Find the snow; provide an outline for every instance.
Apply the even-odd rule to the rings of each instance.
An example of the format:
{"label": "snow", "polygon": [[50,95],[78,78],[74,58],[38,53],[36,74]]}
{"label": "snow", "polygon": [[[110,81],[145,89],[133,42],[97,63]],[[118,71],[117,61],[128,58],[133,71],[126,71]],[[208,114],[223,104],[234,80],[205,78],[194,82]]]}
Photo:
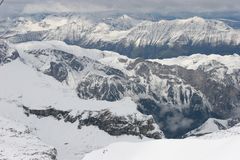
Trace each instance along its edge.
{"label": "snow", "polygon": [[24,56],[24,51],[38,50],[51,49],[56,49],[64,51],[72,54],[79,57],[87,56],[85,57],[91,57],[91,59],[95,59],[96,60],[103,57],[104,56],[104,52],[99,50],[89,49],[84,49],[77,46],[72,45],[68,45],[65,43],[61,41],[33,41],[24,43],[17,44],[15,45],[16,49]]}
{"label": "snow", "polygon": [[138,46],[153,45],[153,44],[158,45],[167,45],[171,47],[178,45],[187,45],[191,42],[193,45],[205,43],[210,43],[214,46],[220,43],[230,44],[234,44],[236,45],[240,43],[239,30],[235,30],[230,27],[221,21],[215,20],[205,19],[198,17],[192,17],[194,18],[184,19],[166,20],[162,20],[158,22],[143,22],[139,24],[132,28],[130,32],[124,40],[126,40],[127,44],[134,43]]}
{"label": "snow", "polygon": [[17,60],[5,65],[0,68],[1,81],[0,86],[1,89],[0,94],[0,99],[10,100],[14,100],[21,104],[31,108],[32,109],[45,109],[53,105],[55,109],[67,111],[70,109],[72,114],[76,114],[85,110],[100,111],[106,109],[110,110],[114,114],[121,116],[126,116],[132,114],[136,114],[138,118],[147,117],[137,111],[137,105],[130,99],[132,98],[127,97],[119,101],[113,102],[101,101],[90,99],[92,100],[84,100],[79,98],[75,92],[71,88],[64,84],[59,82],[53,78],[35,70],[21,62],[20,60]]}
{"label": "snow", "polygon": [[[35,57],[32,55],[26,54],[26,51],[49,50],[47,49],[54,50],[60,50],[74,55],[78,57],[87,57],[91,59],[95,60],[107,66],[112,66],[110,67],[116,68],[122,71],[130,76],[134,76],[134,72],[126,69],[129,63],[131,63],[135,60],[129,58],[125,56],[119,55],[118,53],[107,51],[102,51],[94,49],[85,49],[77,46],[71,45],[67,45],[66,43],[59,41],[41,41],[43,42],[34,41],[32,42],[29,42],[17,44],[14,46],[19,51],[20,55],[26,62],[26,63],[33,64],[35,68],[42,70],[48,69],[50,64],[51,56],[41,57]],[[183,67],[187,69],[194,69],[192,70],[202,69],[207,72],[212,70],[216,70],[213,76],[216,80],[220,79],[223,80],[226,74],[231,74],[240,69],[240,55],[235,54],[233,55],[227,55],[223,56],[214,54],[208,55],[199,54],[195,54],[190,56],[183,56],[175,58],[165,59],[153,59],[148,61],[157,62],[166,65],[177,65]],[[72,84],[73,87],[76,87],[77,80],[82,78],[77,75],[72,75],[72,79],[69,78],[69,84]],[[50,51],[48,54],[52,54]],[[41,60],[36,58],[42,58]],[[125,62],[121,62],[122,59]],[[89,69],[86,73],[92,69]],[[101,75],[103,74],[97,73]]]}
{"label": "snow", "polygon": [[198,137],[189,137],[185,139],[166,139],[133,143],[131,142],[124,142],[114,143],[108,146],[98,150],[92,152],[86,155],[83,160],[126,160],[144,160],[148,159],[153,160],[165,159],[170,160],[204,160],[211,160],[215,159],[220,160],[227,160],[225,159],[238,160],[239,158],[239,154],[238,147],[240,144],[240,124],[238,124],[233,127],[226,130],[218,130],[214,124],[213,126],[213,121],[216,120],[222,124],[227,126],[226,121],[214,119],[209,119],[201,128],[203,132],[211,130],[213,133]]}
{"label": "snow", "polygon": [[[209,118],[206,122],[196,129],[193,130],[186,134],[187,136],[202,135],[211,133],[216,132],[220,130],[226,129],[229,128],[228,121],[229,120],[222,120],[213,118]],[[216,123],[220,124],[223,128],[219,128],[219,127]]]}
{"label": "snow", "polygon": [[36,50],[53,49],[60,50],[74,55],[78,57],[88,57],[94,60],[101,60],[107,58],[127,58],[126,56],[122,56],[115,52],[107,51],[102,51],[95,49],[88,49],[82,48],[78,46],[74,45],[69,45],[65,43],[66,42],[51,40],[53,41],[34,41],[22,43],[15,44],[13,47],[14,47],[20,52],[21,56],[24,56],[25,53],[23,52],[27,51]]}
{"label": "snow", "polygon": [[[105,65],[118,69],[129,75],[134,75],[133,71],[126,70],[126,67],[129,63],[133,61],[133,60],[114,52],[107,51],[103,51],[92,49],[85,49],[77,46],[71,45],[67,45],[66,43],[59,41],[43,41],[41,42],[35,41],[29,42],[17,44],[13,46],[17,49],[24,62],[29,65],[43,72],[50,68],[50,62],[55,61],[59,62],[56,59],[56,55],[51,51],[57,50],[72,54],[79,58],[89,58],[94,62],[90,63],[86,62],[87,63],[84,69],[80,72],[70,72],[66,83],[74,89],[78,86],[80,80],[86,77],[89,73],[98,75],[103,76],[108,76],[102,71],[97,70]],[[41,52],[45,55],[36,56],[29,52]],[[124,60],[124,62],[120,62],[120,60]],[[96,65],[99,66],[96,70]]]}
{"label": "snow", "polygon": [[205,135],[199,138],[204,139],[218,139],[227,138],[235,136],[240,136],[240,124],[238,124],[226,130],[222,130],[214,132],[210,134]]}
{"label": "snow", "polygon": [[98,150],[86,155],[83,160],[127,160],[148,160],[146,159],[155,160],[163,159],[172,160],[193,160],[191,159],[198,160],[214,160],[212,159],[221,160],[227,160],[225,159],[238,160],[239,158],[239,151],[238,147],[240,144],[240,136],[235,136],[216,140],[207,139],[209,140],[195,139],[171,140],[162,140],[152,141],[137,143],[130,143],[128,142],[116,143],[102,149]]}
{"label": "snow", "polygon": [[85,154],[97,149],[101,148],[115,142],[126,141],[136,142],[149,140],[147,138],[141,139],[135,136],[122,136],[114,137],[116,136],[111,136],[105,132],[100,130],[96,127],[91,126],[89,127],[82,127],[81,130],[77,128],[77,123],[73,124],[64,122],[63,120],[59,121],[50,117],[44,118],[39,119],[38,117],[34,116],[27,117],[23,112],[22,108],[16,106],[15,102],[11,101],[7,101],[0,100],[0,116],[10,119],[27,126],[32,130],[32,134],[38,137],[44,142],[56,148],[58,153],[57,158],[59,160],[78,160],[82,159]]}
{"label": "snow", "polygon": [[54,160],[52,159],[54,158],[50,156],[56,156],[56,152],[54,148],[47,145],[41,141],[36,137],[32,135],[29,128],[18,123],[13,121],[11,121],[5,118],[0,117],[0,159],[20,160],[29,160],[33,159],[46,160]]}
{"label": "snow", "polygon": [[[16,44],[12,46],[12,47],[17,49],[20,55],[25,61],[25,63],[27,63],[32,66],[43,71],[49,68],[50,60],[54,60],[48,57],[50,57],[51,56],[41,57],[37,57],[37,58],[33,55],[32,55],[25,53],[29,51],[46,50],[58,50],[66,52],[74,55],[78,57],[87,57],[93,60],[95,60],[107,66],[118,69],[126,73],[130,76],[134,76],[134,72],[126,69],[126,68],[130,62],[131,64],[134,60],[115,52],[109,51],[102,51],[95,49],[87,49],[74,45],[69,45],[61,41],[57,41],[51,40],[53,41],[34,41]],[[73,88],[76,87],[77,80],[81,79],[82,78],[77,75],[72,75],[72,73],[67,83],[73,87]],[[91,67],[87,72],[91,71],[92,73]],[[51,55],[51,52],[47,53]],[[122,59],[125,62],[121,62]]]}

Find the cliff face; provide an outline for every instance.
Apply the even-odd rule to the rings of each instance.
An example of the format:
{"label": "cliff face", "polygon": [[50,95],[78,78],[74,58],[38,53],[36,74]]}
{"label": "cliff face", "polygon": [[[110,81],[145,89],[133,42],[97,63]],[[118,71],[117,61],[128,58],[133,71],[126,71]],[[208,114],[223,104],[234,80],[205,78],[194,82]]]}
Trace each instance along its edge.
{"label": "cliff face", "polygon": [[17,59],[19,56],[18,52],[8,45],[10,44],[6,43],[8,42],[2,39],[0,39],[0,64],[8,63],[12,61],[13,60]]}
{"label": "cliff face", "polygon": [[53,117],[58,120],[63,120],[66,122],[74,123],[77,122],[78,124],[78,129],[80,129],[84,126],[97,126],[99,129],[104,131],[113,136],[129,135],[138,136],[141,138],[143,136],[150,138],[159,139],[164,138],[164,134],[160,131],[158,125],[155,123],[153,118],[149,117],[145,117],[145,119],[141,119],[136,115],[120,116],[114,115],[110,110],[92,111],[85,111],[74,116],[70,112],[57,110],[53,108],[48,109],[44,110],[36,110],[30,109],[26,107],[23,107],[26,115],[35,115],[39,117]]}

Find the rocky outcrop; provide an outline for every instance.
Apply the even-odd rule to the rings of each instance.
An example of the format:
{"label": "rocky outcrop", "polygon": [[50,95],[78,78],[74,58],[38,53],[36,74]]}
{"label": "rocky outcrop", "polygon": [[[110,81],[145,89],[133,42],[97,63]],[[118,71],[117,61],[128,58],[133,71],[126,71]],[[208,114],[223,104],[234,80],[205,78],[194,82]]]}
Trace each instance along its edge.
{"label": "rocky outcrop", "polygon": [[108,110],[94,111],[84,111],[76,115],[72,115],[70,111],[65,111],[57,110],[53,108],[51,108],[43,110],[36,110],[28,108],[24,106],[23,107],[27,116],[34,115],[38,116],[39,117],[48,117],[50,116],[55,118],[58,120],[63,120],[67,122],[73,123],[78,122],[78,128],[81,129],[81,127],[86,126],[97,126],[99,129],[104,131],[113,136],[130,135],[136,136],[143,137],[143,136],[156,139],[160,139],[164,137],[164,134],[160,131],[158,126],[155,122],[153,118],[149,117],[146,117],[142,119],[133,114],[132,115],[124,116],[119,116],[112,113]]}
{"label": "rocky outcrop", "polygon": [[77,88],[78,95],[80,98],[87,99],[95,98],[99,100],[101,100],[114,101],[119,100],[126,96],[132,96],[142,94],[146,94],[146,90],[145,86],[142,85],[137,83],[136,81],[132,81],[127,79],[123,77],[118,76],[118,73],[116,73],[112,72],[112,76],[107,77],[98,75],[94,75],[94,74],[86,76],[84,80],[80,81],[80,82]]}
{"label": "rocky outcrop", "polygon": [[18,52],[14,49],[10,47],[8,43],[4,40],[1,40],[0,38],[0,64],[3,64],[8,63],[18,58],[19,56]]}
{"label": "rocky outcrop", "polygon": [[67,76],[68,76],[68,72],[67,69],[64,64],[60,63],[51,62],[50,64],[50,68],[47,72],[46,70],[46,74],[50,74],[48,75],[52,76],[59,81],[62,82],[65,80],[66,80]]}

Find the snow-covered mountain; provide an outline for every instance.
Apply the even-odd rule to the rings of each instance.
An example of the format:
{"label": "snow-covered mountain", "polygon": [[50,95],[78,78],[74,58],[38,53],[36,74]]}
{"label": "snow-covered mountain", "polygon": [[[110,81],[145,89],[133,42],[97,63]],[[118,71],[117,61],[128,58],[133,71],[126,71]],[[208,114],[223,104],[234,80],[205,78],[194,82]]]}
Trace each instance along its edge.
{"label": "snow-covered mountain", "polygon": [[[21,61],[31,68],[54,78],[74,91],[79,98],[87,100],[91,99],[111,101],[118,101],[130,97],[136,104],[135,108],[143,114],[152,115],[155,121],[164,132],[167,137],[178,137],[201,125],[210,117],[222,119],[234,118],[239,108],[239,72],[240,68],[238,62],[239,55],[225,56],[212,55],[208,56],[200,55],[195,55],[188,57],[180,57],[176,59],[156,60],[130,59],[113,52],[83,49],[77,46],[71,46],[59,41],[44,41],[42,42],[30,42],[14,45],[18,52]],[[103,126],[106,122],[86,122],[82,122],[91,125],[96,125],[109,133],[114,135],[127,134],[125,128],[121,128],[117,131],[112,130]],[[144,125],[139,128],[141,132],[132,132],[134,128],[128,129],[134,135],[143,135],[152,138],[161,138],[161,134],[151,134],[151,129],[143,132]],[[55,108],[52,114],[32,111],[31,105],[25,105],[27,111],[37,115],[46,116],[54,116],[58,115],[59,108]],[[186,66],[180,64],[176,65],[178,61],[185,61],[190,64]],[[103,111],[97,111],[98,115],[107,114]],[[79,117],[78,115],[74,115],[72,119],[66,121],[70,121]],[[63,112],[62,117],[70,114]],[[52,112],[51,108],[46,110]],[[223,60],[227,58],[229,62]]]}
{"label": "snow-covered mountain", "polygon": [[195,17],[187,19],[167,20],[163,20],[156,22],[137,20],[126,15],[112,18],[112,17],[95,20],[95,19],[78,15],[73,15],[49,15],[41,18],[25,17],[16,18],[5,22],[9,27],[7,28],[1,27],[5,32],[4,37],[15,43],[37,40],[57,40],[64,41],[69,44],[77,45],[86,48],[95,48],[103,50],[107,50],[116,51],[129,57],[158,58],[174,57],[184,55],[190,55],[196,53],[200,53],[209,54],[213,53],[222,55],[229,54],[238,53],[240,44],[240,30],[232,28],[222,21],[209,19],[204,19],[199,17]]}
{"label": "snow-covered mountain", "polygon": [[213,118],[209,118],[208,120],[199,127],[191,131],[184,136],[186,137],[195,136],[200,137],[204,135],[205,135],[216,132],[224,130],[226,130],[233,127],[234,126],[240,122],[239,118],[228,119],[224,120]]}
{"label": "snow-covered mountain", "polygon": [[[0,73],[1,77],[0,89],[0,116],[19,122],[33,129],[33,134],[44,142],[55,147],[58,152],[58,159],[81,159],[85,153],[104,147],[114,142],[125,141],[139,142],[151,139],[172,138],[181,137],[185,135],[190,136],[208,133],[231,127],[239,122],[240,68],[240,56],[236,54],[227,56],[213,55],[196,55],[160,60],[132,59],[114,52],[91,49],[85,49],[78,46],[72,46],[60,41],[36,41],[14,44],[1,40],[0,54],[1,58]],[[199,129],[204,132],[198,133]]]}
{"label": "snow-covered mountain", "polygon": [[[34,42],[19,44],[16,47],[25,63],[42,72],[53,77],[59,81],[68,85],[77,91],[78,97],[85,99],[92,99],[112,101],[117,101],[122,99],[125,97],[131,97],[138,105],[138,110],[148,115],[152,115],[156,117],[157,122],[161,124],[166,132],[177,134],[181,134],[181,130],[192,128],[208,118],[211,107],[208,101],[202,93],[190,85],[183,83],[183,79],[176,77],[175,72],[172,71],[172,67],[164,66],[147,61],[141,60],[133,60],[126,57],[120,56],[115,53],[81,49],[81,48],[74,46],[69,46],[61,42],[52,41],[50,42]],[[192,120],[191,115],[195,113],[203,116]],[[196,112],[190,108],[198,107],[200,104],[202,108]],[[164,118],[169,113],[173,114],[173,117],[169,117],[168,120]],[[183,120],[182,122],[175,124],[175,118]],[[161,113],[159,112],[164,109],[165,113]],[[114,64],[110,64],[109,62],[114,62]],[[183,109],[184,111],[186,115],[183,115]],[[148,108],[150,104],[152,108]],[[163,73],[160,72],[162,69]]]}
{"label": "snow-covered mountain", "polygon": [[[57,148],[57,159],[69,159],[73,160],[82,158],[84,154],[93,150],[117,141],[142,141],[151,138],[164,138],[164,135],[151,115],[144,115],[137,110],[137,104],[128,97],[123,98],[121,101],[112,102],[95,100],[88,100],[80,99],[75,91],[71,86],[52,77],[47,73],[42,73],[30,63],[33,59],[29,58],[27,53],[20,52],[19,57],[7,63],[1,64],[0,69],[1,80],[0,87],[0,116],[16,121],[32,128],[32,133],[38,137],[44,142]],[[30,147],[24,150],[18,154],[26,154],[34,152]],[[4,46],[8,46],[8,50],[12,50],[16,52],[11,44],[4,42]],[[35,141],[36,145],[43,145]],[[7,147],[8,151],[13,148]],[[51,42],[57,46],[58,43]],[[83,55],[88,53],[83,51]],[[47,58],[53,58],[53,55]],[[36,63],[37,66],[37,61],[32,61]],[[28,157],[25,159],[32,159]]]}

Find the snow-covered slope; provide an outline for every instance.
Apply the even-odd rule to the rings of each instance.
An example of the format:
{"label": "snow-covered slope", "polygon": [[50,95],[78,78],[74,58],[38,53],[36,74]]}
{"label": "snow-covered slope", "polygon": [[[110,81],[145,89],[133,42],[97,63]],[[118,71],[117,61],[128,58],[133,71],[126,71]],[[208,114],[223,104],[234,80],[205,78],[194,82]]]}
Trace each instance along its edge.
{"label": "snow-covered slope", "polygon": [[[236,136],[236,137],[240,135],[240,125],[239,123],[234,126],[226,130],[222,130],[214,132],[210,134],[205,135],[198,138],[205,139],[216,139],[227,138]],[[237,141],[239,141],[238,139]]]}
{"label": "snow-covered slope", "polygon": [[123,160],[121,159],[128,160],[147,160],[145,159],[157,160],[161,159],[174,160],[178,159],[179,160],[211,160],[215,159],[220,160],[227,160],[225,159],[237,160],[239,159],[238,148],[240,142],[240,138],[239,134],[236,136],[231,136],[227,134],[229,137],[222,139],[195,139],[173,140],[163,140],[147,142],[139,143],[119,143],[113,144],[100,150],[95,151],[85,156],[84,160]]}
{"label": "snow-covered slope", "polygon": [[[42,118],[32,115],[26,116],[22,108],[16,105],[16,101],[8,101],[0,100],[0,116],[5,118],[10,119],[26,126],[31,130],[31,134],[40,138],[43,142],[55,147],[57,151],[57,160],[78,160],[82,159],[85,154],[97,149],[101,148],[115,142],[127,141],[132,142],[136,142],[150,140],[146,138],[139,139],[139,137],[127,135],[119,136],[112,136],[94,126],[84,126],[80,129],[78,129],[78,123],[67,123],[63,120],[57,120],[51,117]],[[24,152],[22,151],[21,153],[30,153],[33,151],[32,148],[25,148]],[[34,141],[33,147],[39,146],[39,150],[40,148],[42,143],[38,143],[39,139],[38,141]],[[11,152],[5,156],[10,156],[16,152]],[[25,142],[31,142],[28,138]],[[11,128],[15,129],[15,126],[11,126]],[[31,147],[30,145],[27,147]],[[22,135],[19,136],[22,137]]]}
{"label": "snow-covered slope", "polygon": [[113,29],[120,30],[127,30],[132,28],[143,21],[139,20],[137,20],[125,14],[119,17],[107,18],[103,19],[103,21],[107,24],[108,24],[113,27],[115,28]]}
{"label": "snow-covered slope", "polygon": [[13,121],[0,117],[0,151],[1,149],[0,155],[0,159],[8,160],[31,160],[35,159],[42,160],[56,160],[56,157],[57,153],[56,149],[47,145],[41,141],[31,133],[31,129],[23,125]]}
{"label": "snow-covered slope", "polygon": [[240,141],[240,125],[236,124],[235,126],[229,129],[214,132],[214,133],[198,137],[199,138],[191,137],[186,139],[176,140],[172,140],[168,139],[162,140],[150,141],[138,143],[130,143],[124,142],[112,144],[102,149],[94,151],[91,153],[87,154],[83,160],[119,160],[125,159],[126,160],[144,160],[146,159],[157,160],[160,158],[171,160],[193,160],[191,159],[200,160],[213,160],[211,159],[224,160],[229,159],[233,160],[237,160],[239,157],[238,152],[238,148]]}
{"label": "snow-covered slope", "polygon": [[[192,69],[194,70],[201,69],[201,68],[207,71],[211,70],[212,68],[216,67],[214,63],[214,62],[218,62],[223,65],[228,69],[227,73],[231,73],[235,70],[239,69],[240,68],[239,64],[240,58],[240,56],[236,54],[223,56],[215,54],[208,55],[198,54],[193,54],[195,55],[187,56],[183,56],[175,58],[165,59],[161,60],[157,59],[151,61],[153,61],[160,62],[158,63],[169,65],[178,65],[188,69]],[[207,68],[202,66],[208,66],[208,68]]]}
{"label": "snow-covered slope", "polygon": [[[61,160],[69,159],[73,160],[82,158],[84,154],[93,150],[110,144],[117,141],[138,141],[147,140],[146,136],[161,138],[165,137],[156,124],[151,116],[144,115],[137,110],[137,105],[128,96],[120,101],[112,102],[93,100],[86,100],[80,99],[72,88],[65,84],[58,81],[52,77],[38,71],[28,63],[24,63],[24,60],[29,61],[21,53],[19,58],[1,66],[0,71],[1,78],[0,88],[2,88],[0,92],[0,116],[8,118],[33,128],[33,133],[46,143],[56,147],[58,154],[57,158]],[[27,149],[23,153],[28,153]],[[146,133],[145,137],[142,133]]]}
{"label": "snow-covered slope", "polygon": [[230,121],[226,120],[221,120],[213,118],[209,118],[206,122],[196,129],[195,129],[191,131],[185,135],[186,137],[191,136],[201,136],[207,134],[208,134],[219,131],[220,130],[225,130],[231,127],[228,122]]}
{"label": "snow-covered slope", "polygon": [[233,43],[234,44],[239,44],[240,38],[239,31],[233,29],[224,23],[220,21],[216,20],[209,20],[198,17],[192,17],[194,18],[185,19],[169,20],[171,21],[166,20],[162,20],[158,22],[146,22],[140,25],[133,29],[126,39],[127,42],[135,42],[137,46],[143,46],[152,44],[163,45],[168,44],[166,45],[174,47],[175,45],[180,46],[184,45],[188,45],[191,41],[192,45],[203,43],[207,42],[212,44],[213,46],[223,42],[227,44]]}

